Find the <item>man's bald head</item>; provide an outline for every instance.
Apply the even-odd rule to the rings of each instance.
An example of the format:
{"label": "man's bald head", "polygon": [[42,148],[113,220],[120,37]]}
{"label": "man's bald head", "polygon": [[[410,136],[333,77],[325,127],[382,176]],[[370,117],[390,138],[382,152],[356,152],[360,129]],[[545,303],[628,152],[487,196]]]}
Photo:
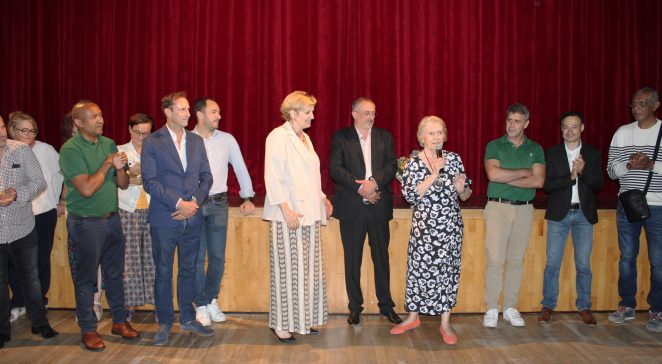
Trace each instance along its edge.
{"label": "man's bald head", "polygon": [[76,103],[73,107],[71,111],[71,115],[72,119],[76,120],[82,120],[88,117],[88,113],[96,106],[98,108],[97,104],[91,101],[87,100],[81,100]]}

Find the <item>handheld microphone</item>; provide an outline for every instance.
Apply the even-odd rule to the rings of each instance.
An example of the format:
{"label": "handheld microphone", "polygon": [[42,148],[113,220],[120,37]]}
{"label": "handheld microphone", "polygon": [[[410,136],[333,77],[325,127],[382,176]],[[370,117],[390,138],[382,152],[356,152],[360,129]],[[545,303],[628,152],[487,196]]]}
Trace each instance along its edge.
{"label": "handheld microphone", "polygon": [[442,149],[443,145],[441,144],[437,144],[435,147],[437,157],[439,158],[443,158],[443,151]]}

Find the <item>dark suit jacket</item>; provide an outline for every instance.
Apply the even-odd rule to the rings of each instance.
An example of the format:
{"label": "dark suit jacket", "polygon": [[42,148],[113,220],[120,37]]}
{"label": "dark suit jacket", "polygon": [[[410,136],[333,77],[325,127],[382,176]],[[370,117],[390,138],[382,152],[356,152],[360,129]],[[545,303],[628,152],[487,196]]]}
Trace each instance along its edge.
{"label": "dark suit jacket", "polygon": [[[175,211],[177,202],[181,198],[185,201],[190,201],[194,196],[200,207],[207,197],[213,181],[207,156],[203,141],[201,137],[186,130],[186,146],[187,168],[185,172],[171,136],[165,124],[163,127],[145,139],[143,145],[141,155],[141,170],[145,192],[150,193],[151,199],[148,214],[148,221],[152,227],[173,227],[178,226],[182,223],[173,219],[170,215]],[[190,225],[197,225],[201,223],[201,208],[194,217],[187,220]]]}
{"label": "dark suit jacket", "polygon": [[358,192],[359,185],[354,181],[365,179],[366,168],[356,127],[352,126],[340,130],[335,133],[332,140],[330,155],[330,175],[336,184],[333,202],[333,216],[340,220],[351,219],[372,208],[376,216],[384,221],[391,221],[393,212],[391,182],[395,176],[397,164],[392,135],[388,131],[373,126],[371,130],[371,150],[372,176],[378,185],[381,196],[379,201],[374,205],[367,205],[362,202],[362,198]]}
{"label": "dark suit jacket", "polygon": [[[564,141],[546,150],[546,177],[544,185],[544,190],[550,193],[545,216],[548,220],[561,221],[567,214],[570,207],[572,195],[572,186],[576,182],[572,181]],[[581,154],[585,162],[583,173],[576,179],[581,207],[583,214],[590,223],[594,224],[598,222],[595,193],[602,189],[604,182],[603,177],[600,151],[589,145],[582,143]]]}

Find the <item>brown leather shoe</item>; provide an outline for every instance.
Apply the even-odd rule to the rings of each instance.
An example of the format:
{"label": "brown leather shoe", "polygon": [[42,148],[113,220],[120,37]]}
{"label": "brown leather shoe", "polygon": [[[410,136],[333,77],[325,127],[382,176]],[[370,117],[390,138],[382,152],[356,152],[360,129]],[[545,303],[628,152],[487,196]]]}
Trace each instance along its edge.
{"label": "brown leather shoe", "polygon": [[105,349],[105,345],[102,339],[95,330],[94,331],[86,332],[82,334],[82,342],[87,350],[94,351],[101,351]]}
{"label": "brown leather shoe", "polygon": [[596,320],[590,311],[590,310],[586,309],[581,311],[580,311],[578,315],[582,322],[587,325],[591,326],[595,326],[597,325],[597,321]]}
{"label": "brown leather shoe", "polygon": [[125,339],[133,339],[140,336],[140,334],[130,326],[130,323],[126,321],[122,323],[113,323],[111,333],[115,335],[119,335]]}
{"label": "brown leather shoe", "polygon": [[553,310],[546,307],[543,307],[537,319],[539,324],[546,324],[550,323],[553,314]]}

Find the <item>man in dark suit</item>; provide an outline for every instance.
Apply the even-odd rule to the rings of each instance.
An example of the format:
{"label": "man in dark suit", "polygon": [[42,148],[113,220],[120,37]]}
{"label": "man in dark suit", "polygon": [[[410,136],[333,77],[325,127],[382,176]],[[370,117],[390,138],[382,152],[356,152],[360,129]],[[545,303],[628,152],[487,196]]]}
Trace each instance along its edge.
{"label": "man in dark suit", "polygon": [[572,230],[576,276],[577,306],[580,318],[584,324],[595,326],[597,323],[590,311],[591,305],[591,287],[592,277],[590,266],[593,236],[593,226],[598,220],[595,195],[603,186],[603,177],[601,169],[601,156],[599,150],[582,142],[581,135],[584,129],[584,115],[578,112],[567,112],[560,117],[563,141],[549,149],[546,154],[546,174],[544,189],[550,193],[545,217],[548,221],[546,254],[547,260],[544,277],[542,308],[537,321],[542,324],[549,323],[557,303],[559,280],[559,272],[569,231]]}
{"label": "man in dark suit", "polygon": [[196,321],[194,308],[196,263],[201,233],[201,215],[198,210],[207,197],[212,183],[212,177],[206,152],[202,138],[186,130],[190,116],[189,105],[184,91],[165,95],[161,102],[161,108],[166,118],[166,125],[145,139],[141,155],[142,174],[145,191],[151,195],[148,218],[150,224],[156,273],[155,282],[155,303],[160,327],[154,338],[154,345],[166,345],[174,319],[172,284],[172,270],[175,247],[178,251],[178,302],[180,310],[180,330],[203,336],[212,336],[215,332]]}
{"label": "man in dark suit", "polygon": [[390,237],[389,222],[392,218],[392,192],[390,186],[396,172],[396,159],[392,135],[386,130],[373,127],[375,116],[375,104],[370,99],[362,97],[355,100],[352,105],[353,126],[339,130],[333,136],[330,159],[330,174],[336,184],[333,216],[340,220],[340,231],[344,250],[345,280],[350,312],[348,319],[350,326],[359,324],[359,317],[364,302],[360,285],[360,274],[365,237],[367,232],[374,268],[375,283],[380,313],[396,324],[402,321],[393,309],[395,305],[390,295],[390,276],[388,246]]}

